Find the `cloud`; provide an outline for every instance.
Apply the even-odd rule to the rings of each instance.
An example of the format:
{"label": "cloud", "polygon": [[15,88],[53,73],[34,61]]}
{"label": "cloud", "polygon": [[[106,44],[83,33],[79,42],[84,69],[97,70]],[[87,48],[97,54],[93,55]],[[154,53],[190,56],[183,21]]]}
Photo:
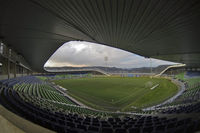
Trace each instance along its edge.
{"label": "cloud", "polygon": [[[45,66],[57,66],[55,67],[64,66],[72,66],[76,67],[89,66],[106,66],[106,64],[111,67],[130,68],[145,67],[149,67],[150,65],[150,59],[147,59],[143,57],[123,50],[103,45],[88,42],[78,41],[72,41],[64,44],[54,53],[46,63]],[[173,64],[175,63],[155,59],[151,59],[152,65],[152,66],[156,66],[166,64]],[[105,57],[109,58],[107,59],[109,60],[105,61]]]}

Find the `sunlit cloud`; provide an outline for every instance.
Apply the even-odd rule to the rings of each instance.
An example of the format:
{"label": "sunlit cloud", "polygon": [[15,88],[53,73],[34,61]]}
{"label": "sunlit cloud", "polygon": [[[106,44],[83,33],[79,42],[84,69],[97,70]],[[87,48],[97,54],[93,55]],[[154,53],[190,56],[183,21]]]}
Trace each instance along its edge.
{"label": "sunlit cloud", "polygon": [[[145,58],[141,56],[135,54],[119,49],[107,46],[94,43],[87,42],[81,41],[72,41],[66,43],[59,48],[50,58],[47,62],[46,61],[45,67],[51,66],[49,67],[55,67],[70,66],[75,67],[96,66],[107,66],[111,67],[128,68],[148,67],[152,64],[153,67],[160,65],[171,64],[176,64],[172,62],[171,62],[154,59],[151,59],[151,63],[150,64],[150,59]],[[108,60],[105,60],[105,56],[106,58]]]}

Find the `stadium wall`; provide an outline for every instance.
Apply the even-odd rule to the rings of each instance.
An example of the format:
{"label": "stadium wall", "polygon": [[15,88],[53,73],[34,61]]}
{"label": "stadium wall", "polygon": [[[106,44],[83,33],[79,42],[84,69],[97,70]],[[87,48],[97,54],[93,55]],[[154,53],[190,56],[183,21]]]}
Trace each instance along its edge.
{"label": "stadium wall", "polygon": [[32,133],[56,133],[50,130],[33,123],[9,111],[1,105],[0,106],[0,123],[1,127],[0,129],[0,133],[7,133],[5,132],[14,133],[25,133],[23,132]]}
{"label": "stadium wall", "polygon": [[30,68],[22,56],[15,51],[10,48],[9,48],[4,44],[3,44],[0,39],[0,80],[14,78],[23,76],[28,75],[31,73],[31,69]]}

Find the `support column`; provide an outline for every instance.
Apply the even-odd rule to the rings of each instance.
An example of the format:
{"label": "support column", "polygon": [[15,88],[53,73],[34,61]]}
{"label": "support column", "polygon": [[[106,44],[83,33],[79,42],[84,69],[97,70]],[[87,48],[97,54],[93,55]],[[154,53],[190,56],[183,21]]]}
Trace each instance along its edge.
{"label": "support column", "polygon": [[30,75],[30,70],[27,69],[27,75]]}
{"label": "support column", "polygon": [[22,75],[23,78],[24,69],[21,65]]}
{"label": "support column", "polygon": [[7,71],[8,79],[10,79],[10,61],[8,57],[7,59]]}
{"label": "support column", "polygon": [[5,58],[2,62],[2,69],[3,75],[7,76],[6,77],[6,79],[10,79],[10,62],[8,58]]}
{"label": "support column", "polygon": [[14,78],[16,78],[16,62],[13,63],[14,67]]}
{"label": "support column", "polygon": [[8,79],[7,65],[7,59],[5,58],[1,58],[2,68],[1,67],[2,71],[2,72],[0,76],[0,80],[7,79]]}

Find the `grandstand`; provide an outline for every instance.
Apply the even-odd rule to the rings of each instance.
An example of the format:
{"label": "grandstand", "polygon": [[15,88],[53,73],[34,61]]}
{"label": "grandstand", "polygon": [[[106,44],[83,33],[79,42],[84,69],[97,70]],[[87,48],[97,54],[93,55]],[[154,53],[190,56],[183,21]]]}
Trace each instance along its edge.
{"label": "grandstand", "polygon": [[[189,113],[198,113],[200,110],[199,102],[198,101],[200,92],[198,86],[194,88],[189,88],[179,97],[174,101],[168,105],[161,106],[155,110],[160,112],[156,113],[147,115],[141,113],[136,115],[136,114],[129,115],[125,113],[122,118],[116,117],[120,114],[115,114],[96,111],[81,107],[63,96],[63,95],[56,90],[47,83],[38,79],[33,76],[28,76],[9,80],[5,80],[1,82],[1,104],[13,112],[28,120],[45,127],[58,132],[131,132],[175,132],[190,132],[198,129],[199,120],[191,116],[186,117],[176,116],[167,116],[162,114]],[[158,109],[163,108],[165,109]]]}
{"label": "grandstand", "polygon": [[[200,59],[200,48],[199,44],[200,40],[200,0],[97,0],[58,0],[54,1],[46,0],[1,0],[0,3],[0,122],[6,120],[10,124],[4,123],[4,128],[0,127],[0,132],[13,132],[17,131],[34,133],[36,132],[83,133],[191,133],[200,131]],[[118,48],[141,55],[147,58],[155,58],[185,64],[178,67],[168,67],[155,77],[159,79],[164,77],[167,80],[182,84],[179,95],[174,95],[171,100],[154,105],[142,110],[133,107],[134,111],[124,112],[103,110],[87,106],[76,98],[71,98],[67,95],[66,90],[58,87],[52,80],[65,79],[70,78],[59,71],[53,73],[45,71],[44,64],[55,51],[63,44],[70,41],[85,41],[97,43]],[[69,75],[71,79],[88,78],[93,78],[92,76],[85,73],[83,68]],[[137,75],[153,78],[151,74],[143,74],[139,73],[127,73],[119,77],[137,78]],[[153,91],[160,86],[158,83],[154,85],[149,84],[149,91]],[[98,69],[99,74],[106,72]],[[76,73],[81,73],[83,76],[77,76]],[[153,86],[157,86],[154,89],[150,90]],[[9,128],[11,124],[13,128]]]}

